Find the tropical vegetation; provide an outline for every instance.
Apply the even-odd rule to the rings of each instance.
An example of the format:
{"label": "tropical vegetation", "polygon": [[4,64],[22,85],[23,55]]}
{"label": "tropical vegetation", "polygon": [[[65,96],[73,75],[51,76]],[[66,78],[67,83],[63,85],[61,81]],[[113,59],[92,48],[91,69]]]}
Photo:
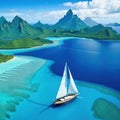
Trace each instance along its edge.
{"label": "tropical vegetation", "polygon": [[5,62],[11,59],[13,59],[14,56],[10,55],[4,55],[0,54],[0,63],[3,62]]}

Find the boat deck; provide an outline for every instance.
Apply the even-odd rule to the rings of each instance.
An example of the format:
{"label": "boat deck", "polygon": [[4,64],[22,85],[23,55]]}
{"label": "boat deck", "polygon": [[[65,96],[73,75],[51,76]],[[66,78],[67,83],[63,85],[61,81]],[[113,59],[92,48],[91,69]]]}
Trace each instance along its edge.
{"label": "boat deck", "polygon": [[56,100],[55,99],[54,105],[57,105],[65,103],[73,99],[78,95],[76,94],[69,94],[69,95],[62,97]]}

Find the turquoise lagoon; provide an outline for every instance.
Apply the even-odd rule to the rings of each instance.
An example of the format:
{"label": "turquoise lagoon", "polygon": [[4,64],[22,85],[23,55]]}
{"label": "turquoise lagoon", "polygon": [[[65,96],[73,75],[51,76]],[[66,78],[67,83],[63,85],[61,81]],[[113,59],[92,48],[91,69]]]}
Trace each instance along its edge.
{"label": "turquoise lagoon", "polygon": [[24,98],[28,98],[30,94],[36,90],[37,84],[32,83],[32,79],[36,72],[45,62],[44,60],[30,57],[20,56],[15,56],[14,59],[13,59],[9,61],[4,63],[4,62],[0,64],[0,120],[2,120],[7,117],[8,118],[10,117],[9,112],[14,112],[16,108],[16,104],[17,106]]}
{"label": "turquoise lagoon", "polygon": [[[120,93],[110,88],[105,87],[104,85],[100,85],[88,82],[84,82],[84,79],[76,79],[75,81],[78,89],[80,93],[78,97],[72,101],[68,103],[58,107],[54,108],[50,107],[50,106],[53,102],[56,96],[59,85],[62,77],[52,72],[50,68],[54,63],[55,65],[54,61],[50,60],[46,60],[45,64],[39,69],[38,68],[33,72],[31,67],[29,70],[30,66],[26,67],[27,71],[31,71],[32,72],[30,73],[35,73],[30,77],[32,84],[39,84],[39,86],[38,91],[31,94],[29,98],[26,98],[22,101],[21,101],[19,105],[16,105],[16,110],[13,112],[7,112],[10,116],[9,120],[42,120],[40,119],[47,120],[68,120],[94,120],[98,120],[104,118],[105,115],[109,114],[104,112],[106,111],[103,111],[105,114],[99,117],[95,115],[95,111],[92,111],[92,107],[94,103],[97,99],[102,98],[113,104],[119,109],[120,109]],[[66,37],[65,39],[63,38],[48,38],[55,41],[58,41],[56,43],[57,47],[59,42],[60,48],[64,40],[71,39]],[[5,51],[5,53],[7,53],[14,54],[24,52],[24,51],[17,50],[12,53]],[[111,120],[119,120],[120,116],[120,113],[119,116],[118,115],[116,119],[114,119],[116,114],[113,115],[114,118],[111,118]],[[41,60],[36,58],[31,57],[30,56],[31,60],[35,60],[34,63],[37,59],[41,64]],[[14,75],[14,72],[20,67],[18,67],[14,70],[8,71]],[[17,73],[18,77],[19,77],[23,76],[18,74]],[[113,110],[112,112],[117,112]],[[42,48],[39,49],[44,49],[44,47]],[[26,50],[29,51],[29,49]],[[108,118],[104,119],[107,120],[107,119]],[[31,74],[26,74],[29,75]]]}
{"label": "turquoise lagoon", "polygon": [[16,112],[12,113],[11,116],[10,120],[26,120],[24,119],[31,120],[46,120],[50,119],[55,120],[61,120],[61,119],[65,120],[69,119],[70,120],[80,120],[78,119],[87,120],[97,120],[97,118],[95,118],[92,111],[91,111],[94,101],[98,98],[104,98],[109,101],[113,103],[120,108],[120,101],[115,97],[109,94],[105,94],[104,92],[100,92],[100,91],[93,88],[84,87],[76,80],[78,91],[79,89],[80,94],[75,100],[67,104],[55,108],[49,107],[53,102],[56,96],[57,91],[61,80],[61,77],[56,75],[49,70],[49,68],[52,63],[51,61],[48,62],[42,67],[33,79],[34,82],[36,83],[40,83],[40,85],[39,90],[35,93],[32,94],[30,98],[25,100],[16,108]]}

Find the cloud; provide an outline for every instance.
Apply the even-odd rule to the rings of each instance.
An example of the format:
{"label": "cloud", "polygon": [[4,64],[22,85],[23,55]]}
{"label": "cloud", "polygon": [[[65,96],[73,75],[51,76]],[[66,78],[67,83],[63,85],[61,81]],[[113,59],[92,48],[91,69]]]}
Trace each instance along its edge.
{"label": "cloud", "polygon": [[43,23],[53,24],[55,23],[66,14],[67,11],[70,7],[73,11],[73,13],[78,15],[82,20],[86,18],[86,17],[90,17],[94,20],[100,23],[106,23],[115,22],[119,22],[120,24],[120,0],[93,0],[89,2],[89,5],[87,1],[71,2],[69,2],[63,3],[63,10],[61,5],[60,11],[59,9],[58,11],[59,7],[57,10],[45,11],[42,10],[42,11],[34,9],[22,9],[18,10],[16,9],[12,9],[4,11],[0,11],[0,16],[4,16],[10,21],[17,15],[21,17],[30,23],[34,23],[40,20]]}
{"label": "cloud", "polygon": [[40,20],[42,23],[54,24],[61,18],[65,15],[66,11],[67,10],[59,10],[55,11],[48,11],[44,12],[38,11],[30,11],[32,12],[28,11],[30,12],[27,11],[24,13],[23,18],[25,18],[28,22],[33,23],[34,23]]}
{"label": "cloud", "polygon": [[47,12],[42,11],[42,12],[38,10],[37,11],[35,10],[30,9],[32,10],[24,10],[26,11],[21,10],[23,11],[12,9],[11,10],[5,11],[0,12],[0,16],[4,16],[8,21],[12,21],[13,18],[17,15],[21,17],[25,20],[30,23],[34,23],[40,21],[43,23],[54,24],[61,18],[65,15],[67,11],[65,10],[46,11]]}
{"label": "cloud", "polygon": [[13,10],[4,11],[0,12],[0,16],[4,16],[8,21],[10,21],[14,18],[13,17],[17,16],[15,15],[22,16],[24,14],[19,11],[15,10],[11,9]]}
{"label": "cloud", "polygon": [[100,9],[104,9],[108,11],[109,13],[109,11],[114,12],[118,11],[119,13],[120,11],[120,0],[93,0],[88,3],[88,1],[82,1],[76,2],[72,3],[74,2],[69,2],[63,3],[63,6],[71,7],[75,9],[94,9],[95,8],[99,10]]}
{"label": "cloud", "polygon": [[69,2],[63,3],[63,6],[66,7],[73,9],[74,13],[76,13],[79,17],[83,19],[87,17],[90,17],[99,22],[105,23],[110,22],[120,22],[120,0],[93,0],[88,3],[88,1],[84,1],[83,3],[83,1],[75,2]]}
{"label": "cloud", "polygon": [[90,3],[91,8],[92,7],[104,9],[115,11],[119,9],[120,7],[120,0],[92,0]]}
{"label": "cloud", "polygon": [[63,3],[63,6],[71,7],[76,9],[80,9],[81,7],[81,9],[88,8],[88,2],[84,1],[85,2],[81,1],[80,2],[76,2],[76,3],[69,2]]}
{"label": "cloud", "polygon": [[55,23],[66,14],[66,10],[58,10],[56,11],[42,12],[38,12],[37,14],[39,20],[40,18],[41,22],[45,23],[54,24]]}

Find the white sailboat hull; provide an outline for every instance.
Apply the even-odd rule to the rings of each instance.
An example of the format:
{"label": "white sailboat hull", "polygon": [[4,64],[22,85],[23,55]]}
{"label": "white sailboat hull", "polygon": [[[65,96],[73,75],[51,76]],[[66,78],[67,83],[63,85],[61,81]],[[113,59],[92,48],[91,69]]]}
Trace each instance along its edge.
{"label": "white sailboat hull", "polygon": [[75,98],[75,96],[76,98],[78,94],[71,94],[67,95],[58,99],[55,100],[53,104],[55,105],[59,105],[67,102]]}

